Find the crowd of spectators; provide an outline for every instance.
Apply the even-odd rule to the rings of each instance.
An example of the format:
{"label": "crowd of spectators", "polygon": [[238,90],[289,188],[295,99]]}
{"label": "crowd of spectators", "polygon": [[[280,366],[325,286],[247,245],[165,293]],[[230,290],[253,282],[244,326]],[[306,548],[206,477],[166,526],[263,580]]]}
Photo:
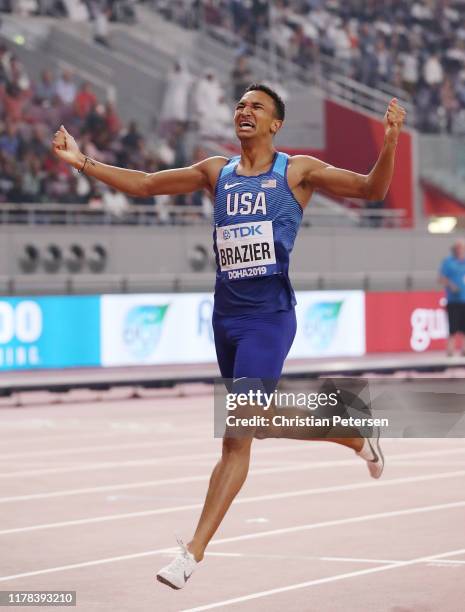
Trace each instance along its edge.
{"label": "crowd of spectators", "polygon": [[0,0],[0,11],[25,15],[37,15],[69,18],[75,21],[98,20],[103,13],[109,20],[131,22],[135,21],[135,15],[134,6],[137,0]]}
{"label": "crowd of spectators", "polygon": [[131,24],[136,22],[136,14],[134,8],[136,0],[0,0],[0,12],[12,13],[27,16],[45,16],[69,19],[74,22],[91,22],[95,42],[110,47],[109,36],[109,21],[117,21]]}
{"label": "crowd of spectators", "polygon": [[[54,132],[63,124],[75,136],[82,151],[92,157],[106,163],[149,172],[184,165],[188,162],[184,146],[184,126],[180,124],[163,140],[157,142],[156,153],[134,120],[128,126],[124,126],[112,101],[99,101],[88,82],[78,82],[72,72],[65,70],[57,76],[49,70],[44,70],[36,83],[32,80],[18,58],[4,45],[0,45],[0,202],[21,203],[79,203],[109,210],[118,215],[122,214],[131,202],[138,204],[163,204],[163,199],[137,199],[117,193],[76,171],[53,155],[50,147]],[[198,150],[197,155],[204,155]]]}
{"label": "crowd of spectators", "polygon": [[461,0],[278,0],[271,2],[262,0],[151,0],[152,7],[181,22],[189,16],[188,23],[198,27],[210,26],[234,33],[239,37],[241,47],[253,52],[255,44],[269,48],[272,43],[279,57],[295,62],[302,68],[302,75],[314,74],[313,69],[318,68],[323,77],[328,77],[331,71],[338,72],[373,88],[398,90],[413,101],[416,108],[417,127],[423,131],[461,133],[465,132],[465,2]]}

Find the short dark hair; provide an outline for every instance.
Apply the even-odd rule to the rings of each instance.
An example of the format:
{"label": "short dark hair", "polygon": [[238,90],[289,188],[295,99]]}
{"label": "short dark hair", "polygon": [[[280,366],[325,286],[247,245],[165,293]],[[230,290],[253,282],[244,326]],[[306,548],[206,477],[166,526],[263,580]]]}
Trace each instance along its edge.
{"label": "short dark hair", "polygon": [[243,94],[253,91],[261,91],[265,93],[272,98],[274,103],[276,115],[279,120],[284,120],[285,116],[285,103],[276,91],[264,84],[258,83],[254,83],[249,85]]}

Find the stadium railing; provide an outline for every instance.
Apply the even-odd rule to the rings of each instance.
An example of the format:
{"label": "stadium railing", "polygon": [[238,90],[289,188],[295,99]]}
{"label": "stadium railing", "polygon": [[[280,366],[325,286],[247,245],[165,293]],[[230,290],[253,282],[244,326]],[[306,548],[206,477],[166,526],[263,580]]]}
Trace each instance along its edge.
{"label": "stadium railing", "polygon": [[[32,274],[0,275],[0,295],[6,296],[37,295],[78,295],[155,293],[212,292],[214,287],[215,274],[212,270],[207,272],[200,272],[144,274]],[[431,270],[408,273],[404,270],[372,273],[366,272],[342,273],[292,273],[292,279],[295,290],[354,290],[377,291],[397,291],[438,290],[437,279],[437,271]]]}
{"label": "stadium railing", "polygon": [[[145,225],[164,224],[181,225],[201,223],[211,223],[211,217],[204,214],[201,207],[189,205],[164,205],[159,207],[146,205],[130,205],[129,209],[120,216],[101,208],[94,208],[84,204],[67,204],[51,203],[29,204],[3,203],[0,206],[0,225],[17,224],[37,225],[41,224],[60,225]],[[328,208],[308,207],[304,212],[303,225],[333,226],[338,225],[351,225],[356,227],[387,228],[403,228],[405,221],[405,211],[390,209],[352,208],[348,210],[341,205],[336,208]]]}

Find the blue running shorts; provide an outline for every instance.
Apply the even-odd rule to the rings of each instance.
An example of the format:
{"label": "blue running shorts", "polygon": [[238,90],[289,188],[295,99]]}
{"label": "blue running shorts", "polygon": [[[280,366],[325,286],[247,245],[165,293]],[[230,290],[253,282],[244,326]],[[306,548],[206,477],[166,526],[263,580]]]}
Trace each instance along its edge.
{"label": "blue running shorts", "polygon": [[228,379],[243,379],[247,378],[260,379],[275,387],[281,375],[284,362],[291,347],[296,333],[296,317],[294,308],[286,311],[229,316],[213,314],[213,326],[216,350],[220,371],[223,378]]}

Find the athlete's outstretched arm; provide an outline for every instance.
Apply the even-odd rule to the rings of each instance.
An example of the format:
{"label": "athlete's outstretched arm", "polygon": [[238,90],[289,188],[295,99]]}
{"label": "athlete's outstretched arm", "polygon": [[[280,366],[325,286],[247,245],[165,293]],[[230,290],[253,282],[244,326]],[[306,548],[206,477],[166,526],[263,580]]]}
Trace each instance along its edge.
{"label": "athlete's outstretched arm", "polygon": [[331,166],[313,158],[309,158],[308,167],[304,180],[314,188],[319,188],[337,196],[361,198],[367,200],[384,200],[393,176],[396,146],[406,113],[405,109],[398,104],[397,99],[392,99],[384,117],[385,134],[383,146],[376,164],[368,175],[364,175]]}
{"label": "athlete's outstretched arm", "polygon": [[222,158],[210,158],[189,167],[150,173],[111,166],[92,159],[82,153],[72,135],[68,133],[63,125],[55,134],[53,141],[53,150],[56,156],[78,169],[118,190],[137,197],[144,197],[152,195],[188,193],[203,189],[208,189],[212,192],[214,177],[226,160]]}

